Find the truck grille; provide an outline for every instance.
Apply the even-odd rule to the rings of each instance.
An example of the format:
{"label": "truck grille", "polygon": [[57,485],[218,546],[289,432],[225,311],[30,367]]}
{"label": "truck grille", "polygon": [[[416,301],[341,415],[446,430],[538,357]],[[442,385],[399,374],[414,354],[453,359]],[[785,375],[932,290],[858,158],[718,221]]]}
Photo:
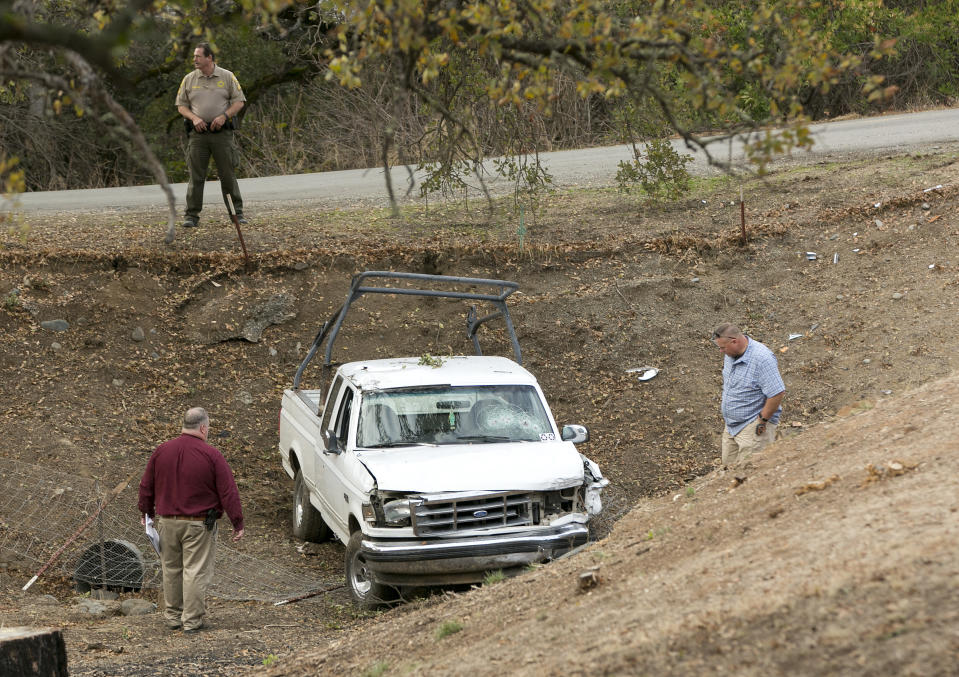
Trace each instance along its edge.
{"label": "truck grille", "polygon": [[411,516],[414,533],[419,536],[446,534],[469,530],[496,528],[507,526],[524,526],[533,524],[532,496],[526,493],[506,492],[498,492],[479,496],[475,495],[461,498],[452,498],[448,495],[436,498],[424,497],[417,501],[412,502]]}

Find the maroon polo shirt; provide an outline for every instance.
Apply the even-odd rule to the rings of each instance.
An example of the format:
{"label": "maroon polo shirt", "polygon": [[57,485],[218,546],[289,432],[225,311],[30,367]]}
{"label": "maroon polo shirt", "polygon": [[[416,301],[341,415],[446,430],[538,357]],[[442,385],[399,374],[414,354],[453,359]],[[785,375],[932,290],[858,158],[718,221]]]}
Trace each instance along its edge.
{"label": "maroon polo shirt", "polygon": [[198,437],[183,433],[179,437],[162,444],[152,453],[140,482],[138,507],[141,514],[145,513],[151,517],[176,515],[193,516],[204,516],[210,508],[226,513],[235,530],[243,529],[244,523],[238,491],[232,471],[221,452]]}

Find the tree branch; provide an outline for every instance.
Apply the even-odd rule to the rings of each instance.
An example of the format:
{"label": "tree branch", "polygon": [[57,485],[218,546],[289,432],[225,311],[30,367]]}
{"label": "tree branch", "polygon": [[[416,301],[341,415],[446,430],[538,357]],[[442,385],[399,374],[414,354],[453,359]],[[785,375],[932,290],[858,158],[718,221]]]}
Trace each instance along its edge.
{"label": "tree branch", "polygon": [[142,164],[150,170],[166,196],[169,208],[168,225],[165,241],[168,245],[173,242],[175,234],[176,205],[174,195],[162,165],[153,152],[139,127],[129,114],[109,93],[103,86],[98,77],[91,67],[79,54],[67,51],[66,58],[80,74],[81,87],[91,98],[113,114],[117,121],[129,134]]}

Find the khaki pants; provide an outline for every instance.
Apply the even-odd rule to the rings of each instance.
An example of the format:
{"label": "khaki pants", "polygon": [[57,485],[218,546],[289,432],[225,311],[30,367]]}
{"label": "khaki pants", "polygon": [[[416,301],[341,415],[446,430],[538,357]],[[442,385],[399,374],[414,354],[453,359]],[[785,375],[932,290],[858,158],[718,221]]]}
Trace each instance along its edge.
{"label": "khaki pants", "polygon": [[755,430],[757,425],[760,421],[758,417],[747,425],[737,435],[732,436],[724,424],[723,429],[721,446],[722,450],[722,465],[727,466],[736,466],[746,461],[750,456],[761,451],[769,444],[775,440],[777,425],[772,423],[767,423],[765,433],[757,437]]}
{"label": "khaki pants", "polygon": [[187,191],[185,216],[197,220],[202,209],[204,190],[210,158],[213,158],[221,184],[221,189],[231,195],[235,213],[239,216],[243,214],[243,203],[234,171],[235,149],[232,129],[214,133],[202,133],[190,132],[188,140],[187,159],[190,175]]}
{"label": "khaki pants", "polygon": [[206,611],[205,596],[213,577],[217,529],[207,530],[203,521],[179,520],[160,517],[157,524],[160,542],[163,589],[165,600],[164,620],[170,628],[182,626],[186,630],[202,627]]}

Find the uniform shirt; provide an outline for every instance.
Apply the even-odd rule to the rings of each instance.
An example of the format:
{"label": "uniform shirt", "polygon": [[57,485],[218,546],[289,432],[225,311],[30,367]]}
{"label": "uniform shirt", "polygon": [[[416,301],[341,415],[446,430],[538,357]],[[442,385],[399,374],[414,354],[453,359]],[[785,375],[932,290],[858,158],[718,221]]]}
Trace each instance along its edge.
{"label": "uniform shirt", "polygon": [[[755,419],[759,414],[767,399],[783,392],[786,388],[779,372],[776,357],[765,345],[749,337],[747,348],[740,357],[734,358],[728,355],[724,356],[722,401],[721,412],[730,435],[734,436]],[[778,424],[781,412],[780,406],[769,420],[773,423]]]}
{"label": "uniform shirt", "polygon": [[232,472],[221,452],[198,437],[184,433],[179,437],[162,444],[151,455],[140,483],[138,507],[141,514],[167,516],[175,515],[202,516],[211,508],[226,513],[235,530],[243,529],[244,521],[238,491]]}
{"label": "uniform shirt", "polygon": [[188,107],[193,113],[209,124],[216,117],[224,113],[234,102],[246,100],[241,87],[233,73],[216,65],[210,76],[205,76],[198,68],[184,77],[177,94],[175,105]]}

